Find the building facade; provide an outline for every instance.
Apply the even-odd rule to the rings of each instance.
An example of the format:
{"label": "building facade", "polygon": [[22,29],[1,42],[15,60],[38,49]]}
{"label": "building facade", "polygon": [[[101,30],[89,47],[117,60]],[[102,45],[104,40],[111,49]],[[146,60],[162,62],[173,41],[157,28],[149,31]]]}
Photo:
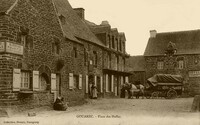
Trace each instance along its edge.
{"label": "building facade", "polygon": [[126,52],[125,50],[126,42],[125,34],[122,32],[117,32],[119,31],[115,28],[111,28],[111,27],[107,21],[101,21],[103,22],[99,25],[97,25],[88,21],[86,21],[90,28],[96,36],[103,44],[105,46],[103,49],[102,65],[103,81],[103,89],[99,89],[99,91],[103,92],[103,96],[108,97],[119,97],[120,93],[121,85],[126,82],[128,82],[128,75],[131,75],[129,74],[127,69],[126,62],[129,56]]}
{"label": "building facade", "polygon": [[[126,69],[126,60],[128,56],[125,51],[125,37],[124,33],[120,33],[115,29],[110,28],[110,26],[104,25],[97,25],[93,28],[84,18],[84,9],[73,9],[67,0],[8,0],[1,0],[0,3],[0,105],[10,105],[23,104],[39,106],[40,105],[49,105],[53,103],[56,97],[61,96],[71,105],[81,104],[84,100],[90,96],[91,84],[96,84],[98,92],[98,97],[117,96],[120,94],[119,90],[122,83],[126,80],[128,81]],[[94,31],[97,29],[101,30],[105,26],[106,26],[108,30],[103,30],[103,33]]]}
{"label": "building facade", "polygon": [[181,75],[184,79],[183,83],[184,85],[184,92],[190,95],[195,95],[200,93],[200,74],[199,76],[200,70],[200,65],[199,60],[200,54],[199,47],[200,31],[198,30],[186,31],[174,32],[162,33],[158,33],[154,30],[150,32],[150,36],[146,49],[144,53],[145,63],[146,76],[148,78],[158,73],[173,74],[177,74]]}
{"label": "building facade", "polygon": [[[70,31],[68,34],[64,33],[55,5],[56,3],[51,0],[43,0],[39,1],[35,0],[30,1],[20,0],[13,0],[9,1],[3,0],[1,6],[0,26],[1,24],[0,30],[1,52],[0,56],[1,61],[0,65],[1,69],[0,75],[1,91],[1,103],[6,104],[16,104],[47,105],[51,104],[58,95],[65,97],[66,101],[68,101],[72,104],[78,100],[84,99],[83,83],[81,83],[84,73],[84,48],[83,43],[76,39]],[[76,82],[70,82],[75,74]]]}

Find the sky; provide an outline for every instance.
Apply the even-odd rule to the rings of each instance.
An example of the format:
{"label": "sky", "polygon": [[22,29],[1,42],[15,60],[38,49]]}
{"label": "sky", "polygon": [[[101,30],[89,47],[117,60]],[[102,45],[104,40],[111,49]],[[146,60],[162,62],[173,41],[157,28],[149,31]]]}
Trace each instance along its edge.
{"label": "sky", "polygon": [[124,32],[126,37],[126,50],[128,54],[132,55],[143,55],[146,46],[150,35],[149,32],[151,30],[156,30],[158,33],[163,32],[167,32],[180,31],[200,29],[200,0],[69,0],[69,1],[73,8],[81,7],[85,9],[85,17],[86,19],[95,23],[100,24],[104,20],[108,20],[112,28],[118,28],[118,32]]}

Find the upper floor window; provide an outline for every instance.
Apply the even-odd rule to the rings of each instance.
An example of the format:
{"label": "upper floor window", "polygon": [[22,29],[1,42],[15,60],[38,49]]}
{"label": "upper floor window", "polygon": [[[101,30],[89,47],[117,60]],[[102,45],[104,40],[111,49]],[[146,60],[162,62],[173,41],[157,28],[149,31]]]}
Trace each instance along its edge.
{"label": "upper floor window", "polygon": [[177,68],[179,69],[183,69],[184,67],[184,57],[178,57],[177,60]]}
{"label": "upper floor window", "polygon": [[122,51],[122,43],[120,39],[119,44],[119,50]]}
{"label": "upper floor window", "polygon": [[108,68],[111,68],[111,61],[112,63],[111,58],[111,54],[108,54]]}
{"label": "upper floor window", "polygon": [[184,61],[183,60],[179,60],[178,63],[178,69],[183,69],[184,65]]}
{"label": "upper floor window", "polygon": [[95,51],[93,51],[94,57],[94,66],[98,67],[97,66],[97,60],[98,62],[97,56],[97,52]]}
{"label": "upper floor window", "polygon": [[157,64],[157,69],[163,69],[164,66],[164,62],[163,61],[159,61]]}
{"label": "upper floor window", "polygon": [[112,38],[112,48],[115,49],[115,40],[113,35]]}
{"label": "upper floor window", "polygon": [[24,46],[25,48],[26,44],[26,35],[21,35],[21,44],[25,45]]}
{"label": "upper floor window", "polygon": [[73,49],[72,56],[75,58],[79,57],[78,56],[77,48],[75,46]]}
{"label": "upper floor window", "polygon": [[60,54],[60,43],[58,38],[54,38],[52,45],[52,52],[56,54]]}
{"label": "upper floor window", "polygon": [[88,51],[87,53],[86,49],[84,49],[84,57],[85,63],[83,64],[88,65]]}

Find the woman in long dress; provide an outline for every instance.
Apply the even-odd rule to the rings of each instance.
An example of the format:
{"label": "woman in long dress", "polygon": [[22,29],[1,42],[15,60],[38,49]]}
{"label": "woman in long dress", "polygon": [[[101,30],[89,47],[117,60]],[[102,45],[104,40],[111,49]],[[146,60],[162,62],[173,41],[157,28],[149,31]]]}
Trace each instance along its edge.
{"label": "woman in long dress", "polygon": [[97,88],[93,83],[91,88],[92,92],[92,99],[97,99]]}

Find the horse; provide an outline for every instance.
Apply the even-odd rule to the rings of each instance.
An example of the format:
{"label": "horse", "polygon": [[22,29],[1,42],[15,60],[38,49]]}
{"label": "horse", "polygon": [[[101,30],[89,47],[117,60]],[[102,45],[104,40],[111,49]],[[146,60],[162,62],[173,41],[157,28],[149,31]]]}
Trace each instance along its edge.
{"label": "horse", "polygon": [[136,98],[140,98],[139,97],[140,92],[139,94],[140,90],[133,84],[131,84],[131,88],[130,89],[131,93],[131,97],[132,99],[135,94]]}

